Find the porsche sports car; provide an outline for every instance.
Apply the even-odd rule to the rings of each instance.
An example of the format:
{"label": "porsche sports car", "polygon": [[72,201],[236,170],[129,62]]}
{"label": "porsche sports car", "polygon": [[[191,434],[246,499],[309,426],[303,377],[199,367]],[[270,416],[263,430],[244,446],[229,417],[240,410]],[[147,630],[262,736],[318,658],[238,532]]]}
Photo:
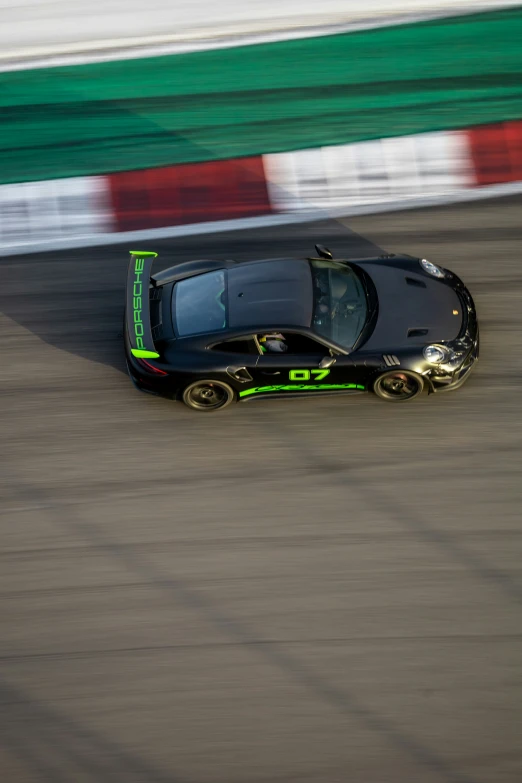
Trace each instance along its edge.
{"label": "porsche sports car", "polygon": [[185,262],[154,274],[151,270],[156,253],[132,251],[127,278],[124,338],[127,364],[131,379],[140,390],[180,400],[195,411],[219,411],[234,402],[246,402],[262,398],[303,397],[371,392],[386,401],[399,402],[412,400],[426,388],[429,393],[454,390],[463,385],[479,356],[479,334],[475,307],[469,291],[455,274],[427,260],[400,254],[351,260],[336,259],[326,247],[316,245],[316,258],[280,258],[242,262],[207,260]]}

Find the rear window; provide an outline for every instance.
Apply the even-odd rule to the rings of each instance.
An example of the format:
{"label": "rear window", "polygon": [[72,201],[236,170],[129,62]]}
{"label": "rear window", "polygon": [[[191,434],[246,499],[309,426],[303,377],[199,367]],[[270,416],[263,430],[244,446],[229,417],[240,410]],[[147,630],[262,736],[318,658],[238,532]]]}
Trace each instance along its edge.
{"label": "rear window", "polygon": [[218,332],[224,330],[227,325],[226,286],[225,270],[218,270],[193,277],[179,282],[174,286],[172,303],[174,324],[177,333],[180,337],[198,334]]}

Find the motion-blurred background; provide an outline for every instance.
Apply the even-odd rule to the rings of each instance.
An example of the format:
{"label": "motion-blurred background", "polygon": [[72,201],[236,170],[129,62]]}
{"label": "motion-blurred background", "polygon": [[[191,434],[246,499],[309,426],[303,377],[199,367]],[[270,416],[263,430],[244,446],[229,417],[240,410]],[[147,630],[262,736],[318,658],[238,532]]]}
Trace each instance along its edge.
{"label": "motion-blurred background", "polygon": [[[522,651],[521,424],[522,6],[515,2],[409,0],[240,2],[104,0],[0,0],[0,295],[2,424],[0,550],[1,662],[0,780],[10,783],[134,783],[407,783],[516,783],[522,779],[520,662]],[[244,259],[308,254],[316,241],[347,257],[368,256],[382,249],[423,255],[456,271],[470,287],[480,312],[482,352],[480,368],[461,392],[390,407],[372,398],[270,402],[236,406],[208,420],[164,400],[137,394],[126,377],[120,333],[127,249],[136,243],[159,252],[163,266],[196,257]]]}
{"label": "motion-blurred background", "polygon": [[445,200],[477,187],[518,182],[522,177],[522,75],[521,70],[522,6],[486,9],[472,0],[416,1],[372,0],[364,5],[329,0],[320,11],[311,3],[225,3],[221,9],[206,0],[197,3],[157,2],[146,12],[136,3],[43,2],[5,5],[1,30],[0,81],[0,227],[3,252],[28,247],[58,247],[78,236],[92,242],[96,235],[230,219],[322,209],[338,214],[368,205],[435,198]]}

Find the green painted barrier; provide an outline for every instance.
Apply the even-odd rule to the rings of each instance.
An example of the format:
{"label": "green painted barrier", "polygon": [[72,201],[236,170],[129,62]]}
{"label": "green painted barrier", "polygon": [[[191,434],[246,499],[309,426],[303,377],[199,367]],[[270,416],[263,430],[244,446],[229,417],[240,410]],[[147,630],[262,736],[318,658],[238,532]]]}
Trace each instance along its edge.
{"label": "green painted barrier", "polygon": [[230,49],[90,65],[0,74],[0,183],[20,182],[236,157],[453,128],[522,117],[522,6],[514,9],[347,34]]}

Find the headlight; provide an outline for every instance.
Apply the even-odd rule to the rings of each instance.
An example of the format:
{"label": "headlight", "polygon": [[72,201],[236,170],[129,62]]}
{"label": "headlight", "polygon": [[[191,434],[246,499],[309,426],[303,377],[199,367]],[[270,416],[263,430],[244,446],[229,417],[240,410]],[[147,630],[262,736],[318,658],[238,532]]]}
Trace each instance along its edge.
{"label": "headlight", "polygon": [[466,356],[466,352],[460,351],[462,352],[452,352],[448,359],[444,363],[444,367],[452,371],[459,367],[463,362]]}
{"label": "headlight", "polygon": [[444,278],[445,274],[440,268],[431,262],[426,259],[420,259],[420,263],[423,269],[429,274],[437,278]]}
{"label": "headlight", "polygon": [[423,353],[424,357],[429,363],[434,364],[440,364],[448,360],[450,356],[450,352],[442,346],[434,345],[428,345],[423,349]]}

